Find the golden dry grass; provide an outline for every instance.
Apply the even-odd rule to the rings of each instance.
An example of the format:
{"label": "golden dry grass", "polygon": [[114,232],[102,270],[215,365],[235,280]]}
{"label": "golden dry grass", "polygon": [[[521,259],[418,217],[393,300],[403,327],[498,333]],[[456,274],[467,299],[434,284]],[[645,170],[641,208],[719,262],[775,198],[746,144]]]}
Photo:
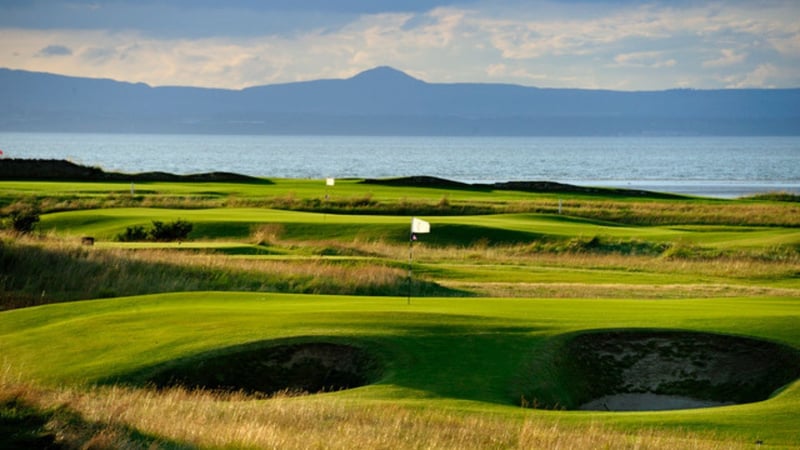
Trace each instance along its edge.
{"label": "golden dry grass", "polygon": [[441,285],[452,289],[472,292],[479,296],[492,297],[565,298],[609,298],[664,299],[687,298],[708,298],[762,296],[800,297],[800,289],[756,287],[727,284],[677,284],[655,285],[635,285],[620,283],[591,284],[585,283],[552,283],[498,282],[475,282],[441,281]]}
{"label": "golden dry grass", "polygon": [[212,252],[163,250],[135,250],[88,248],[75,243],[51,238],[12,237],[4,240],[0,238],[0,310],[62,301],[174,291],[227,290],[329,294],[350,294],[389,295],[404,292],[408,283],[406,270],[378,263],[352,261],[343,263],[333,259],[317,257],[289,258],[283,260],[240,258]]}
{"label": "golden dry grass", "polygon": [[[594,200],[572,199],[561,202],[561,213],[571,216],[582,217],[621,223],[643,225],[692,224],[794,226],[800,225],[800,205],[788,202],[733,202],[719,201],[709,202],[687,201],[660,201],[654,200],[644,201]],[[509,204],[504,212],[538,212],[557,213],[559,209],[558,200],[540,200],[538,201],[523,201]]]}
{"label": "golden dry grass", "polygon": [[24,384],[6,374],[0,380],[0,405],[12,398],[43,411],[59,411],[50,417],[45,427],[65,448],[128,449],[148,448],[152,449],[176,447],[199,448],[322,449],[525,449],[536,448],[559,449],[685,449],[708,450],[750,448],[741,444],[720,439],[714,436],[659,430],[650,428],[629,432],[614,429],[595,422],[587,425],[562,424],[552,417],[538,416],[534,412],[502,416],[476,413],[452,412],[381,402],[351,402],[333,397],[302,397],[278,396],[268,399],[257,399],[240,394],[219,394],[175,388],[163,391],[120,387],[72,388],[43,388]]}

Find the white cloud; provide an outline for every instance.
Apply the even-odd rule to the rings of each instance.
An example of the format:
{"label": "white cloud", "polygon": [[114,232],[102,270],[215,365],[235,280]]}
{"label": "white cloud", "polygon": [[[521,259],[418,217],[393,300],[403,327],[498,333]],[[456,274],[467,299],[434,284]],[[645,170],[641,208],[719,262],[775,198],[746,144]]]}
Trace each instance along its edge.
{"label": "white cloud", "polygon": [[508,68],[506,64],[499,63],[497,64],[490,64],[486,69],[486,74],[490,77],[505,77],[508,73]]}
{"label": "white cloud", "polygon": [[715,59],[704,61],[702,64],[703,67],[709,68],[724,67],[738,64],[744,61],[747,56],[747,53],[737,53],[735,49],[725,48],[720,50],[721,56]]}
{"label": "white cloud", "polygon": [[672,67],[676,65],[677,61],[672,58],[667,58],[664,56],[664,52],[656,51],[651,51],[649,52],[635,52],[616,55],[614,58],[616,64],[623,67],[650,68],[655,68],[653,69]]}
{"label": "white cloud", "polygon": [[269,83],[345,77],[378,65],[390,65],[432,82],[471,81],[508,82],[552,87],[591,87],[637,89],[663,89],[695,83],[692,87],[750,86],[761,85],[799,86],[800,26],[797,20],[800,3],[774,1],[755,5],[745,2],[720,4],[686,3],[679,9],[667,3],[574,3],[540,2],[531,7],[524,2],[497,8],[496,2],[478,1],[466,7],[450,6],[419,12],[393,12],[353,15],[344,23],[339,15],[335,25],[259,34],[185,36],[148,34],[145,30],[0,28],[0,66],[81,76],[103,77],[159,85],[186,85],[236,88]]}
{"label": "white cloud", "polygon": [[768,38],[768,42],[781,54],[788,57],[797,59],[800,58],[800,30],[796,33],[773,37]]}
{"label": "white cloud", "polygon": [[757,67],[751,72],[741,75],[735,75],[724,78],[727,83],[726,87],[731,88],[770,88],[775,87],[774,80],[780,76],[780,72],[777,67],[771,64],[762,64]]}

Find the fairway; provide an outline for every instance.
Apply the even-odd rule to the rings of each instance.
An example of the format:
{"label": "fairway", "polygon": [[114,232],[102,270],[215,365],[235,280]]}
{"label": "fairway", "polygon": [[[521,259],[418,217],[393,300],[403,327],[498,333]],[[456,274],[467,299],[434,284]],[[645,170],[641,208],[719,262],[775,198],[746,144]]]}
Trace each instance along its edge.
{"label": "fairway", "polygon": [[[171,448],[268,447],[285,448],[324,447],[330,435],[343,447],[415,447],[420,442],[438,442],[430,448],[515,448],[565,446],[639,448],[750,448],[758,441],[771,448],[795,448],[800,442],[800,279],[800,237],[792,203],[568,195],[569,214],[552,209],[558,194],[377,186],[345,180],[335,186],[340,202],[322,200],[319,180],[275,180],[269,183],[140,183],[141,199],[125,198],[126,184],[0,182],[8,208],[35,195],[43,214],[33,237],[3,232],[2,247],[4,309],[0,314],[0,391],[6,410],[23,401],[50,424],[68,410],[79,428],[107,430],[117,441]],[[709,408],[614,412],[583,410],[599,382],[620,384],[615,394],[642,395],[618,374],[632,354],[624,340],[635,341],[641,359],[659,367],[678,367],[647,394],[672,395],[686,391],[723,406]],[[705,385],[696,373],[715,373],[714,365],[735,358],[739,348],[756,348],[752,361],[785,361],[786,374],[767,379],[737,374],[729,386]],[[172,242],[119,240],[126,228],[178,220],[192,223],[188,239]],[[299,380],[354,374],[359,382],[307,390],[301,382],[260,392],[258,377],[280,370]],[[573,344],[616,334],[630,337],[608,343],[612,356],[593,362]],[[431,230],[409,243],[409,222],[413,215],[431,222]],[[307,418],[304,443],[292,419],[277,419],[272,414]],[[718,360],[702,349],[687,350],[693,341],[720,347]],[[756,400],[734,401],[735,394],[748,389],[761,392]],[[695,208],[700,219],[668,213]],[[616,360],[608,374],[590,371]],[[93,246],[79,245],[83,236],[96,238]],[[629,216],[615,219],[607,211],[625,211]],[[737,217],[739,209],[752,212],[744,222]]]}

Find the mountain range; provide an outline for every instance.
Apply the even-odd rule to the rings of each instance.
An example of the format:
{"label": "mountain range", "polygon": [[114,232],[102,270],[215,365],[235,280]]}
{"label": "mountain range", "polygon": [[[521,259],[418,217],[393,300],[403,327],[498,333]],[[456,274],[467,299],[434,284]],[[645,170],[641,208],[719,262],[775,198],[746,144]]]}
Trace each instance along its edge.
{"label": "mountain range", "polygon": [[573,135],[800,135],[800,89],[750,89],[631,91],[538,88],[507,84],[469,83],[428,83],[389,67],[378,67],[346,79],[328,79],[251,87],[239,90],[186,87],[152,87],[145,84],[5,69],[0,69],[0,131],[149,133],[325,134],[336,135],[484,135],[488,136]]}

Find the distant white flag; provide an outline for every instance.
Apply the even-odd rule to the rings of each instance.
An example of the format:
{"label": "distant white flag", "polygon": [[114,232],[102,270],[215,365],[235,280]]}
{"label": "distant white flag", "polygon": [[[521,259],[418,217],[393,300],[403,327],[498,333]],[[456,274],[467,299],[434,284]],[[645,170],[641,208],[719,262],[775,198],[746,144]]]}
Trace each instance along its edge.
{"label": "distant white flag", "polygon": [[430,233],[430,226],[429,222],[413,217],[411,224],[411,233]]}
{"label": "distant white flag", "polygon": [[335,184],[335,179],[331,177],[327,177],[329,178],[326,178],[326,186],[334,186]]}

